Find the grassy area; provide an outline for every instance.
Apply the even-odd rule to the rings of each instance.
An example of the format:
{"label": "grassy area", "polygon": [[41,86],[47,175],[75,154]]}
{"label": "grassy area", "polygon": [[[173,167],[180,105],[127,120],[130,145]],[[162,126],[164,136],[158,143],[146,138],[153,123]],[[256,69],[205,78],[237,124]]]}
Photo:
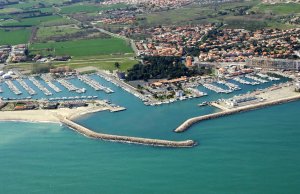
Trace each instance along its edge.
{"label": "grassy area", "polygon": [[89,13],[94,12],[107,10],[121,8],[127,6],[124,4],[118,4],[106,6],[101,6],[90,4],[85,4],[79,3],[81,4],[78,4],[67,6],[61,8],[61,13],[65,14],[69,14],[81,12]]}
{"label": "grassy area", "polygon": [[148,25],[152,26],[162,24],[174,24],[182,25],[180,24],[198,23],[205,22],[205,19],[208,19],[214,12],[213,10],[207,7],[194,6],[192,7],[184,7],[177,10],[172,10],[144,15],[140,16],[146,18],[146,20],[139,21],[141,25]]}
{"label": "grassy area", "polygon": [[53,26],[51,27],[40,27],[37,32],[37,38],[41,40],[51,37],[56,36],[61,36],[69,34],[73,34],[80,31],[81,30],[75,27],[69,26]]}
{"label": "grassy area", "polygon": [[44,55],[51,54],[60,55],[83,56],[92,56],[104,54],[121,53],[131,53],[133,52],[130,46],[123,40],[115,38],[111,38],[107,39],[98,39],[80,40],[61,42],[36,43],[31,45],[30,48],[31,53],[35,54],[39,53]]}
{"label": "grassy area", "polygon": [[[141,15],[140,19],[145,18],[144,20],[140,20],[139,24],[143,26],[156,26],[162,24],[180,25],[193,24],[200,24],[212,22],[222,22],[226,24],[228,28],[243,28],[253,30],[260,28],[272,28],[274,27],[283,29],[292,28],[298,26],[286,24],[279,19],[278,19],[280,15],[298,13],[300,13],[300,4],[290,3],[270,5],[263,4],[258,0],[249,1],[230,3],[226,3],[215,6],[198,6],[196,5],[185,7],[180,8],[176,10],[172,10],[155,13]],[[249,12],[253,11],[257,13],[254,14],[247,14],[239,15],[234,11],[242,8],[244,8]],[[218,13],[225,12],[225,16]],[[269,13],[273,13],[272,15]]]}
{"label": "grassy area", "polygon": [[[125,71],[126,71],[132,67],[134,65],[138,63],[138,61],[137,61],[131,57],[124,56],[118,56],[118,57],[107,55],[102,55],[100,56],[91,57],[95,59],[93,60],[85,60],[75,59],[67,63],[67,65],[74,69],[82,67],[92,66],[97,68],[100,69],[109,70],[111,71],[116,69],[114,65],[116,61],[120,63],[120,70]],[[55,66],[62,66],[66,65],[66,63],[56,63]]]}
{"label": "grassy area", "polygon": [[[68,62],[53,62],[52,65],[57,67],[61,66],[65,66],[67,65],[74,69],[84,67],[91,66],[95,67],[99,69],[109,70],[111,71],[116,69],[114,65],[116,63],[114,62],[119,62],[121,66],[120,65],[120,70],[125,71],[126,71],[132,67],[133,65],[138,63],[138,61],[134,59],[133,54],[124,54],[122,55],[101,55],[86,57],[73,57],[75,58]],[[16,68],[22,69],[26,71],[27,70],[31,71],[33,66],[32,63],[20,63],[16,64],[12,64],[8,66],[5,66],[5,70]]]}
{"label": "grassy area", "polygon": [[53,16],[49,16],[39,17],[29,18],[18,20],[12,20],[0,22],[0,25],[7,26],[36,26],[44,22],[46,22],[54,20],[61,19],[61,17],[56,15],[51,15]]}
{"label": "grassy area", "polygon": [[15,8],[7,8],[3,9],[0,9],[0,14],[7,14],[19,11],[23,11],[21,9]]}
{"label": "grassy area", "polygon": [[300,4],[294,3],[282,3],[280,4],[260,4],[254,7],[253,9],[254,11],[258,11],[264,13],[271,13],[280,15],[291,14],[300,13]]}
{"label": "grassy area", "polygon": [[11,45],[17,44],[26,43],[28,42],[30,35],[30,29],[22,29],[12,30],[8,29],[4,30],[5,29],[0,29],[0,45],[8,44]]}

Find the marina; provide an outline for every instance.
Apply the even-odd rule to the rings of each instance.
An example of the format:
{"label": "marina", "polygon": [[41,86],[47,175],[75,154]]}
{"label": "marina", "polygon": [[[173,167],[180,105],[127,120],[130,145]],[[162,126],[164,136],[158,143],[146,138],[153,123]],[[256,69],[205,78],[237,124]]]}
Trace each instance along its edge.
{"label": "marina", "polygon": [[230,90],[234,91],[241,90],[241,88],[236,84],[231,83],[226,81],[218,81],[217,83],[227,86]]}
{"label": "marina", "polygon": [[228,90],[224,89],[221,88],[212,84],[210,84],[206,83],[208,84],[203,84],[204,87],[208,89],[217,93],[225,93],[227,94],[233,92],[233,90],[229,89]]}
{"label": "marina", "polygon": [[96,81],[92,79],[85,75],[82,75],[78,76],[78,79],[82,81],[87,84],[93,88],[97,91],[99,91],[100,90],[105,92],[109,94],[114,92],[114,91],[107,87],[105,87]]}
{"label": "marina", "polygon": [[61,89],[57,87],[54,83],[50,81],[46,81],[46,84],[56,92],[58,93],[62,91]]}
{"label": "marina", "polygon": [[257,82],[264,83],[268,83],[269,81],[263,79],[250,75],[245,75],[246,78],[253,80]]}
{"label": "marina", "polygon": [[252,86],[257,85],[261,84],[258,82],[251,82],[246,80],[239,77],[235,77],[234,79],[233,77],[233,80],[242,84],[250,85],[254,85]]}
{"label": "marina", "polygon": [[22,93],[14,84],[11,80],[6,80],[5,82],[8,87],[13,93],[17,95],[21,95]]}
{"label": "marina", "polygon": [[17,81],[31,96],[33,95],[36,95],[36,91],[31,88],[23,79],[17,79]]}
{"label": "marina", "polygon": [[53,94],[45,87],[34,77],[29,77],[29,80],[37,87],[47,96],[51,96]]}
{"label": "marina", "polygon": [[[57,81],[69,91],[75,91],[79,93],[80,93],[81,89],[80,91],[80,89],[69,82],[65,79],[58,79]],[[83,92],[81,92],[82,94]],[[85,90],[82,90],[83,91]]]}

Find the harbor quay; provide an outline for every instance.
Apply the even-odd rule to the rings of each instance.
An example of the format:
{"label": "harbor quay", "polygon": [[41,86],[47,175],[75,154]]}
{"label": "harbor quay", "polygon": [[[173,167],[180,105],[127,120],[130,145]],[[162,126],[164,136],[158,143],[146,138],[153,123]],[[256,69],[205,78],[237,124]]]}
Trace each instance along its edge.
{"label": "harbor quay", "polygon": [[253,92],[252,94],[248,94],[237,97],[224,101],[214,102],[210,104],[217,108],[221,109],[221,111],[216,113],[209,114],[191,118],[184,122],[173,131],[177,133],[183,132],[189,129],[193,125],[202,121],[209,120],[238,113],[253,110],[262,108],[274,105],[285,103],[293,101],[300,100],[300,93],[296,91],[294,85],[290,83],[286,83],[279,86],[273,86],[264,90],[258,91]]}

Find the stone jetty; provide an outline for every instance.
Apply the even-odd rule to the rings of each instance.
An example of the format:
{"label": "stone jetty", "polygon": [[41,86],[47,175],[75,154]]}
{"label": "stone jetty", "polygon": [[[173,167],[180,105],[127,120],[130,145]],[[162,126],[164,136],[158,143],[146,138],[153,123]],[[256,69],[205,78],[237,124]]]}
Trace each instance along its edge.
{"label": "stone jetty", "polygon": [[181,132],[183,132],[187,130],[193,125],[199,122],[206,120],[208,120],[225,116],[230,115],[241,112],[257,109],[261,108],[278,104],[280,104],[293,101],[300,100],[300,93],[299,95],[291,97],[281,99],[265,102],[261,102],[257,104],[247,105],[248,106],[239,107],[223,111],[206,115],[201,116],[188,119],[177,128],[174,131],[178,133]]}
{"label": "stone jetty", "polygon": [[87,137],[92,138],[110,141],[124,143],[135,144],[139,144],[151,146],[167,147],[180,148],[188,147],[192,147],[196,145],[196,142],[192,140],[180,141],[174,141],[155,139],[143,138],[135,137],[123,136],[98,133],[89,129],[78,124],[66,117],[60,117],[60,122],[66,125],[81,134],[82,134]]}

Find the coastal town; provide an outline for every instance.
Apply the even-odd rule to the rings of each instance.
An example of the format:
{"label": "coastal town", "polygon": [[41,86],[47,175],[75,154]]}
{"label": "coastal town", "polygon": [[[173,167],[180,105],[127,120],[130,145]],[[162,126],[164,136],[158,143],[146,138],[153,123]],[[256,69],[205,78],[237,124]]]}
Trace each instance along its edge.
{"label": "coastal town", "polygon": [[[255,6],[265,6],[271,3],[266,1],[263,5],[247,3],[237,6],[235,10],[231,8],[220,9],[219,5],[229,6],[231,1],[222,1],[218,2],[186,0],[182,1],[158,0],[107,0],[93,6],[117,8],[97,9],[88,13],[78,14],[69,10],[59,13],[46,13],[50,16],[61,15],[72,20],[65,24],[45,24],[36,26],[31,29],[32,36],[27,43],[17,44],[1,43],[0,48],[0,110],[4,120],[42,120],[45,115],[50,115],[48,121],[61,122],[90,137],[127,142],[132,142],[115,136],[111,137],[95,133],[71,121],[75,116],[102,111],[118,112],[127,110],[126,104],[121,104],[110,99],[121,91],[130,94],[146,107],[162,107],[176,103],[193,102],[198,109],[212,107],[219,109],[217,116],[205,115],[185,122],[175,132],[183,132],[194,123],[207,119],[290,101],[298,99],[300,88],[299,74],[300,68],[300,29],[296,22],[297,15],[281,18],[284,23],[293,26],[288,28],[263,28],[231,27],[225,22],[205,22],[201,23],[187,22],[175,24],[160,23],[156,25],[147,24],[147,15],[172,12],[182,8],[205,7],[215,12],[211,17],[217,17],[232,14],[236,16],[247,16],[260,13]],[[132,138],[132,141],[138,144],[144,142],[148,145],[190,147],[198,143],[189,140],[180,143],[151,140],[141,140]],[[26,19],[27,10],[11,13],[12,20],[16,20],[15,15],[20,15]],[[109,41],[120,41],[119,49],[109,51],[114,44]],[[106,47],[102,48],[102,43],[95,46],[93,40],[108,41]],[[4,26],[8,16],[3,15],[0,26]],[[63,3],[62,8],[73,5],[71,3]],[[47,29],[58,35],[47,35]],[[84,41],[83,47],[76,47]],[[101,64],[106,64],[106,68],[101,68]],[[30,115],[35,115],[36,118],[30,119]],[[5,28],[11,29],[12,23]],[[102,49],[102,55],[96,52]],[[39,18],[43,13],[37,12]],[[28,116],[27,111],[33,112]],[[30,17],[37,17],[33,13]],[[127,51],[120,51],[126,47]],[[16,28],[26,27],[21,25]]]}

